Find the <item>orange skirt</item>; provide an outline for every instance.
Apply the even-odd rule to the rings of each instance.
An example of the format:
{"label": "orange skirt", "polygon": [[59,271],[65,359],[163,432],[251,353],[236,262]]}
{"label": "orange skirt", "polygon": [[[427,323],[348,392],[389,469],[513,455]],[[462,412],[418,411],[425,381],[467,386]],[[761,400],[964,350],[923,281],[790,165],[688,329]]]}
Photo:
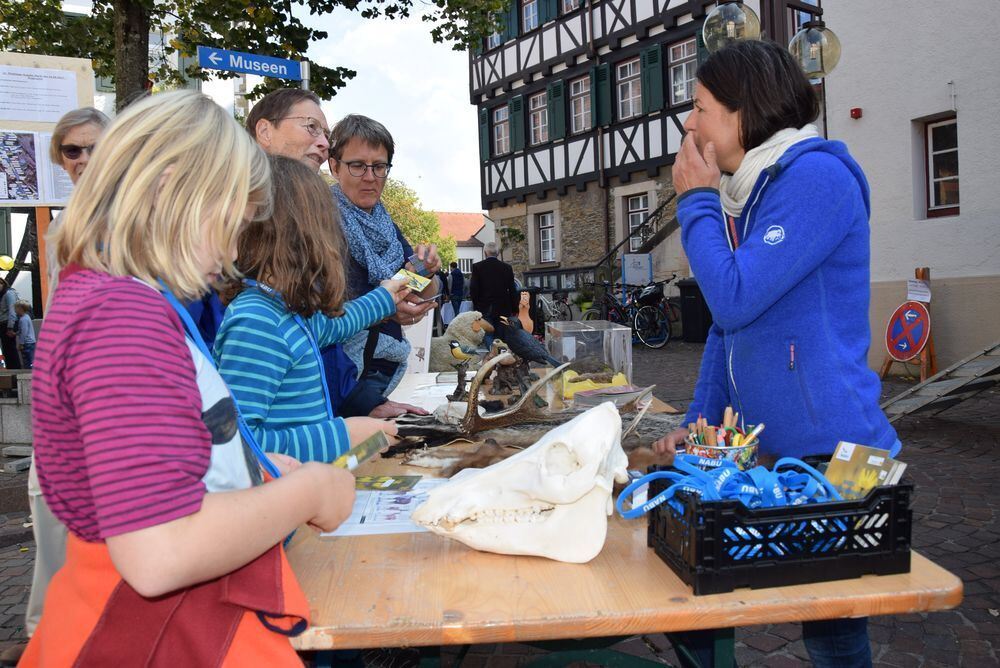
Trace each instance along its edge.
{"label": "orange skirt", "polygon": [[276,546],[248,565],[221,578],[153,599],[143,598],[123,580],[114,567],[105,543],[89,543],[69,534],[65,566],[54,576],[47,593],[42,618],[18,666],[143,666],[173,668],[180,666],[302,666],[288,639],[308,627],[308,604],[280,546]]}

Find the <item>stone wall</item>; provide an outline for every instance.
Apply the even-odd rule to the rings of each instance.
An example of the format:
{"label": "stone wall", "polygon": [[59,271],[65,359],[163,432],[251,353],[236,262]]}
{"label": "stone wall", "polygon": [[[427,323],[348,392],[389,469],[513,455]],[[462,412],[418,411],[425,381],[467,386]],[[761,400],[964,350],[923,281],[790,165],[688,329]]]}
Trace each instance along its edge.
{"label": "stone wall", "polygon": [[[525,203],[492,208],[488,215],[499,227],[514,227],[526,236],[524,240],[507,245],[502,258],[511,263],[519,278],[527,270],[561,270],[592,266],[625,236],[627,225],[623,202],[625,197],[641,193],[648,193],[650,212],[674,192],[669,169],[665,166],[654,179],[641,174],[627,183],[620,183],[617,178],[611,179],[609,193],[595,182],[589,183],[584,191],[570,190],[563,196],[540,199],[529,195]],[[674,233],[654,250],[654,275],[658,280],[676,273],[681,277],[690,275],[690,269],[680,244],[679,233]],[[538,212],[554,211],[556,224],[557,258],[554,263],[540,263],[534,224]],[[664,212],[661,224],[667,224],[675,215],[676,201],[672,201]]]}

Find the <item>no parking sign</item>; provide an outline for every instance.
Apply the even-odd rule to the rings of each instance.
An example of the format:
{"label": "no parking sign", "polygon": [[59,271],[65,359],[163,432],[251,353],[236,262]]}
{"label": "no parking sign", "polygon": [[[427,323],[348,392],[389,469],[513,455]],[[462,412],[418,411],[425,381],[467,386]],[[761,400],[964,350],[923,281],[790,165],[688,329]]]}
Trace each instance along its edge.
{"label": "no parking sign", "polygon": [[926,306],[922,303],[914,301],[907,301],[897,308],[889,319],[886,332],[886,346],[888,353],[894,360],[902,362],[908,361],[917,356],[926,345],[930,335],[930,317]]}

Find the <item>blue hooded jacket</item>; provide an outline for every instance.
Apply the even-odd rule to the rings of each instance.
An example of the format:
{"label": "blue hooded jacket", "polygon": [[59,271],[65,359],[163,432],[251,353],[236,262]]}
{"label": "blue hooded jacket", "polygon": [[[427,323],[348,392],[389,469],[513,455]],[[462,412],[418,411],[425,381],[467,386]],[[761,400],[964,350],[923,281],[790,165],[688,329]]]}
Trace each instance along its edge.
{"label": "blue hooded jacket", "polygon": [[897,442],[896,433],[879,407],[881,384],[866,362],[871,335],[868,316],[870,291],[869,188],[863,172],[842,143],[815,138],[796,143],[758,177],[743,212],[730,232],[717,189],[695,188],[680,196],[677,209],[685,251],[714,319],[704,351],[698,384],[685,422],[693,422],[699,414],[718,425],[727,404],[733,406],[746,424],[765,423],[760,452],[781,456],[829,455],[841,439],[888,450]]}

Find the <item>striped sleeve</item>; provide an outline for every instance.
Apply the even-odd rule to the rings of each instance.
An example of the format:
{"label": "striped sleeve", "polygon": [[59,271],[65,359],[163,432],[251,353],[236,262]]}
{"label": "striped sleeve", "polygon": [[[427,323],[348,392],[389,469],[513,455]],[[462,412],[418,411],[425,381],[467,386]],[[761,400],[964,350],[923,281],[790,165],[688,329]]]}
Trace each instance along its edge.
{"label": "striped sleeve", "polygon": [[[211,437],[201,418],[202,404],[191,356],[180,329],[179,320],[162,297],[147,286],[134,281],[92,296],[91,306],[81,312],[66,350],[66,386],[78,422],[89,488],[94,503],[97,532],[102,539],[162,524],[198,512],[206,490],[202,480],[209,466],[211,453]],[[59,487],[62,462],[52,465],[48,482]],[[68,488],[60,488],[62,495],[71,494]]]}
{"label": "striped sleeve", "polygon": [[370,327],[396,312],[396,307],[392,296],[385,288],[379,287],[358,298],[344,302],[344,315],[334,318],[329,318],[320,313],[313,315],[309,321],[320,347],[325,347],[346,341],[357,333]]}
{"label": "striped sleeve", "polygon": [[[249,300],[237,300],[229,308],[216,338],[215,352],[220,374],[228,385],[249,428],[264,451],[285,454],[304,462],[312,461],[331,462],[349,449],[350,441],[343,418],[327,419],[325,412],[317,420],[288,420],[284,414],[289,409],[277,407],[276,401],[292,370],[296,358],[313,352],[303,332],[295,342],[295,355],[287,338],[299,329],[292,321]],[[318,366],[300,389],[305,401],[312,395],[323,395]],[[281,324],[291,325],[296,329],[284,332]]]}

